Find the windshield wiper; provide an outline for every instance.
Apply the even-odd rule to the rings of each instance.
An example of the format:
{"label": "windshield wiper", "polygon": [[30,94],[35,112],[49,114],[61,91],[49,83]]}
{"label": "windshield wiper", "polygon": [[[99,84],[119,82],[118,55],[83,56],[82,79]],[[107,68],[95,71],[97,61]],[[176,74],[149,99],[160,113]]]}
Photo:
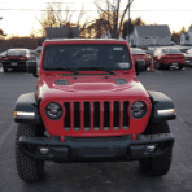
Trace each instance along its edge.
{"label": "windshield wiper", "polygon": [[104,71],[108,72],[110,75],[115,75],[115,73],[108,68],[104,67]]}
{"label": "windshield wiper", "polygon": [[74,73],[74,75],[79,75],[79,72],[76,71],[76,68],[72,69],[74,68],[64,67],[56,67],[52,68],[44,67],[45,70],[56,70],[69,71]]}

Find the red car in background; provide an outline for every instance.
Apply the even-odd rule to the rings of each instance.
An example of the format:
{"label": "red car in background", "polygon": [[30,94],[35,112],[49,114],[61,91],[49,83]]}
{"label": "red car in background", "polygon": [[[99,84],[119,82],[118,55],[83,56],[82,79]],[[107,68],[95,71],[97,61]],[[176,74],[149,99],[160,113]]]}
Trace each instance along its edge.
{"label": "red car in background", "polygon": [[183,70],[182,69],[184,65],[184,56],[182,52],[178,49],[170,48],[158,48],[154,51],[153,62],[154,62],[154,66],[159,70],[165,67],[169,69],[170,69],[170,66],[174,66],[179,67],[179,70]]}
{"label": "red car in background", "polygon": [[148,54],[145,53],[145,50],[140,49],[136,48],[130,48],[131,53],[134,60],[134,61],[143,60],[145,61],[145,68],[146,70],[149,66],[149,58]]}

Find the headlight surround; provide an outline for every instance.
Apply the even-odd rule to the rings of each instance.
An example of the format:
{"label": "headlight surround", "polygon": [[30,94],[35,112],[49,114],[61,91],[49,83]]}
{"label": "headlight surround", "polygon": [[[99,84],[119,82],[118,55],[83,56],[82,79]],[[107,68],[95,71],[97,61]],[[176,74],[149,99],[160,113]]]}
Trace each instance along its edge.
{"label": "headlight surround", "polygon": [[131,107],[131,116],[136,119],[140,119],[143,118],[147,111],[147,107],[144,102],[141,101],[137,101],[133,103]]}
{"label": "headlight surround", "polygon": [[51,119],[56,120],[61,118],[62,114],[62,108],[60,104],[55,102],[53,102],[49,103],[46,107],[45,112],[48,118]]}

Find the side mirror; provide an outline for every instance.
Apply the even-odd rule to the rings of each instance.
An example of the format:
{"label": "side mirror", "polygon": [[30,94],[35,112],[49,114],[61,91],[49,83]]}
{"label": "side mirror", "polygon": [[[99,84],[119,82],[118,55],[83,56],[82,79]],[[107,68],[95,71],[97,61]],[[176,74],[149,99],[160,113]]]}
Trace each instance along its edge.
{"label": "side mirror", "polygon": [[144,71],[145,69],[145,61],[141,60],[140,61],[136,61],[135,63],[135,67],[136,75],[139,75],[141,71]]}
{"label": "side mirror", "polygon": [[26,65],[26,70],[29,74],[30,73],[36,77],[38,77],[37,71],[37,67],[36,62],[32,61],[28,61]]}

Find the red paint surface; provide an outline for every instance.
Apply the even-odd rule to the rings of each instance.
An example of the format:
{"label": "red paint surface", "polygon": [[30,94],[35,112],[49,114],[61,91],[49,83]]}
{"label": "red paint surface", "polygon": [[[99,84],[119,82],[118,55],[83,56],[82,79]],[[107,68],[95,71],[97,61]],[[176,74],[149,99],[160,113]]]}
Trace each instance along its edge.
{"label": "red paint surface", "polygon": [[161,56],[157,57],[158,56],[153,56],[153,60],[155,64],[158,62],[163,64],[166,65],[170,65],[172,63],[177,63],[185,65],[184,64],[184,55],[182,54],[162,54]]}
{"label": "red paint surface", "polygon": [[[62,136],[85,137],[95,137],[118,136],[142,133],[147,125],[152,109],[152,105],[147,92],[145,89],[136,78],[135,71],[134,61],[132,58],[132,66],[131,70],[123,71],[114,71],[116,75],[107,75],[109,73],[102,71],[79,71],[79,75],[75,75],[71,72],[63,71],[43,71],[43,56],[40,60],[39,77],[39,97],[41,98],[40,107],[40,113],[44,123],[44,125],[48,133],[53,136]],[[73,105],[73,102],[80,102],[80,131],[75,131],[73,119],[74,111],[70,110],[71,122],[71,131],[65,131],[64,126],[64,121],[65,111],[60,120],[49,120],[45,113],[45,108],[49,102],[57,102],[63,107],[65,102],[70,102],[70,105]],[[123,108],[123,101],[129,101],[128,110],[129,128],[124,130],[122,127],[122,120],[119,121],[119,130],[113,130],[113,102],[116,101],[120,101],[120,106],[119,117],[122,118]],[[43,44],[42,56],[45,46],[52,44],[125,44],[128,46],[127,42],[125,41],[85,40],[81,41],[48,41]],[[148,109],[146,115],[141,119],[135,119],[130,116],[130,108],[133,102],[140,100],[144,102]],[[85,131],[83,128],[83,101],[89,101],[91,110],[91,131]],[[93,128],[93,102],[98,101],[101,103],[100,114],[100,130],[96,132]],[[111,106],[110,111],[110,129],[107,131],[103,129],[104,115],[103,117],[104,110],[102,104],[105,101],[109,101]],[[56,85],[56,79],[67,79],[70,85]],[[113,79],[126,79],[128,83],[123,85],[117,85]],[[105,79],[106,74],[109,79]],[[74,80],[74,76],[78,78]]]}
{"label": "red paint surface", "polygon": [[144,60],[145,61],[145,65],[148,65],[149,63],[149,58],[147,54],[132,54],[132,56],[135,61],[140,60]]}

